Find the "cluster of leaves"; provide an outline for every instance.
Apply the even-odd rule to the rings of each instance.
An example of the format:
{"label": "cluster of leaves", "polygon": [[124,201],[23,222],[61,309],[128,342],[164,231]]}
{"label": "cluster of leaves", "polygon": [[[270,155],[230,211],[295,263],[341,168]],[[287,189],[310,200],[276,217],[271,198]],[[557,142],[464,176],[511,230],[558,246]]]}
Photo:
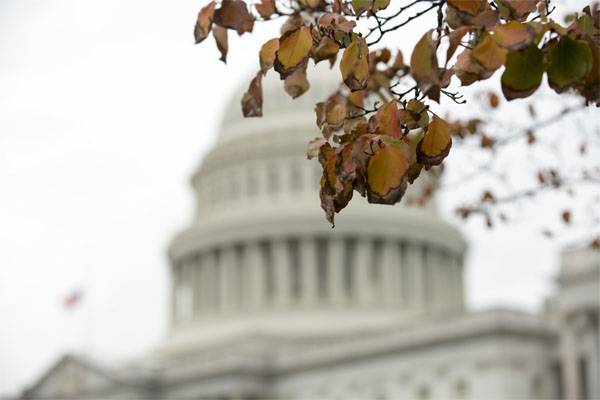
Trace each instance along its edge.
{"label": "cluster of leaves", "polygon": [[[239,34],[252,31],[255,21],[285,17],[280,36],[264,42],[259,54],[259,70],[242,99],[242,109],[245,116],[262,116],[262,78],[271,68],[280,76],[286,92],[294,99],[308,90],[307,68],[310,60],[315,64],[325,61],[338,66],[343,83],[336,92],[315,107],[317,124],[323,135],[309,143],[308,157],[317,157],[323,169],[320,198],[328,219],[333,225],[334,215],[347,206],[355,190],[373,203],[394,204],[401,200],[408,186],[418,178],[421,171],[441,164],[450,151],[454,127],[430,109],[430,102],[439,103],[444,96],[457,103],[463,103],[459,94],[448,89],[457,79],[463,87],[487,79],[503,66],[502,91],[507,100],[528,97],[538,89],[545,73],[549,84],[556,92],[575,91],[589,103],[600,104],[600,14],[597,5],[588,6],[565,27],[551,20],[550,0],[414,0],[403,6],[389,0],[259,0],[250,7],[242,0],[223,0],[219,3],[212,1],[200,11],[195,29],[196,43],[202,42],[212,32],[224,62],[228,52],[227,31],[234,30]],[[395,31],[430,11],[437,11],[437,25],[425,33],[416,44],[406,65],[400,50],[375,47],[383,36]],[[422,7],[409,17],[398,21],[415,7]]]}

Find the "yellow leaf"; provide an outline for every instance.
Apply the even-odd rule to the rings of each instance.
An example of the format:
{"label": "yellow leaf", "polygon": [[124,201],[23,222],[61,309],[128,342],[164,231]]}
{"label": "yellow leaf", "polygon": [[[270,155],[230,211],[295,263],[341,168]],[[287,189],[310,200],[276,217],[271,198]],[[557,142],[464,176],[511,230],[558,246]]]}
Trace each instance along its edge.
{"label": "yellow leaf", "polygon": [[487,36],[473,49],[472,56],[475,60],[479,62],[483,67],[489,71],[493,71],[501,67],[505,63],[508,50],[500,47],[491,36]]}
{"label": "yellow leaf", "polygon": [[514,50],[522,49],[528,46],[531,42],[533,40],[534,34],[533,30],[526,24],[516,21],[512,21],[505,24],[499,25],[494,28],[494,33],[493,37],[500,46]]}
{"label": "yellow leaf", "polygon": [[366,88],[369,74],[368,53],[368,48],[364,38],[360,37],[355,37],[349,46],[344,51],[340,65],[340,70],[344,81],[351,91],[362,90]]}
{"label": "yellow leaf", "polygon": [[425,134],[423,138],[419,143],[417,147],[417,160],[424,165],[436,165],[440,164],[449,152],[452,142],[451,137],[450,128],[447,122],[435,115],[434,114],[432,121],[428,126]]}
{"label": "yellow leaf", "polygon": [[409,166],[408,162],[400,149],[393,145],[386,144],[382,144],[382,147],[369,159],[367,170],[367,183],[372,192],[381,197],[388,195],[393,190],[401,186],[405,180],[405,176]]}
{"label": "yellow leaf", "polygon": [[284,77],[292,73],[294,69],[304,62],[309,55],[313,43],[311,32],[309,27],[304,26],[292,31],[288,32],[281,37],[279,43],[279,48],[276,53],[275,69]]}
{"label": "yellow leaf", "polygon": [[263,44],[259,52],[259,56],[260,68],[263,75],[272,67],[276,56],[276,52],[279,48],[279,39],[273,38]]}

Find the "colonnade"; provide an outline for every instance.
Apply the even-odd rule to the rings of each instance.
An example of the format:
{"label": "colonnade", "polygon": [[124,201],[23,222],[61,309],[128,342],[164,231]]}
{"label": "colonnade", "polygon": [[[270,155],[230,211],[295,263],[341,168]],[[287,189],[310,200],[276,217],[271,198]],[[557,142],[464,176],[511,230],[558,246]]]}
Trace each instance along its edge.
{"label": "colonnade", "polygon": [[462,266],[460,256],[434,246],[394,239],[366,237],[337,237],[298,236],[286,238],[282,237],[228,244],[205,250],[173,263],[173,314],[176,324],[215,314],[270,309],[315,308],[388,307],[400,309],[431,310],[463,308]]}

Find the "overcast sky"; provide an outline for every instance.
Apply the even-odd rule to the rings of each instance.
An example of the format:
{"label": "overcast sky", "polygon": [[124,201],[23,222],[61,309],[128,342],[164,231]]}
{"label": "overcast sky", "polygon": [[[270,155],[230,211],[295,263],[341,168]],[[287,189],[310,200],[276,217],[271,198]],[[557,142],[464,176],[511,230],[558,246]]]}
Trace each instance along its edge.
{"label": "overcast sky", "polygon": [[[157,346],[167,333],[166,303],[167,275],[166,245],[175,233],[191,222],[193,199],[188,179],[215,138],[216,130],[223,113],[240,110],[223,110],[236,87],[256,68],[256,52],[261,42],[275,31],[273,27],[257,28],[257,38],[245,38],[243,46],[232,34],[228,67],[220,63],[214,43],[194,47],[191,34],[195,16],[203,1],[113,0],[1,0],[0,11],[0,394],[16,393],[32,382],[65,351],[82,351],[102,359],[120,359],[137,356]],[[544,239],[536,229],[541,217],[488,232],[479,221],[460,226],[470,241],[466,275],[469,306],[479,309],[499,304],[535,311],[553,287],[552,280],[558,266],[559,242]],[[60,304],[71,290],[85,286],[85,297],[80,309],[66,311]],[[456,190],[441,199],[442,207],[450,216],[450,201],[461,197]]]}

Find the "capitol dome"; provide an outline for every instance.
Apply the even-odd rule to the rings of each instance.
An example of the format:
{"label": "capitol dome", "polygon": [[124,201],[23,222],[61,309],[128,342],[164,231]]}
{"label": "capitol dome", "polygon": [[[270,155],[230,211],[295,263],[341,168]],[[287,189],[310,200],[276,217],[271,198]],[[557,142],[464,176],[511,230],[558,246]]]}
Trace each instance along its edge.
{"label": "capitol dome", "polygon": [[216,144],[207,155],[194,175],[192,181],[197,203],[195,221],[172,241],[169,250],[172,267],[172,329],[168,348],[174,351],[194,343],[205,343],[237,335],[264,333],[302,336],[339,334],[340,330],[365,329],[407,321],[421,316],[463,310],[463,255],[466,245],[460,233],[441,219],[433,200],[425,207],[400,205],[392,206],[372,205],[356,194],[349,206],[336,217],[336,225],[333,230],[320,207],[318,191],[321,170],[317,160],[307,161],[305,154],[308,141],[320,135],[314,121],[314,103],[322,100],[336,88],[336,79],[328,72],[320,71],[311,81],[311,90],[294,101],[285,94],[282,83],[271,74],[264,81],[264,117],[245,119],[241,116],[240,101],[243,90],[236,94],[227,109],[232,111],[222,123]]}

